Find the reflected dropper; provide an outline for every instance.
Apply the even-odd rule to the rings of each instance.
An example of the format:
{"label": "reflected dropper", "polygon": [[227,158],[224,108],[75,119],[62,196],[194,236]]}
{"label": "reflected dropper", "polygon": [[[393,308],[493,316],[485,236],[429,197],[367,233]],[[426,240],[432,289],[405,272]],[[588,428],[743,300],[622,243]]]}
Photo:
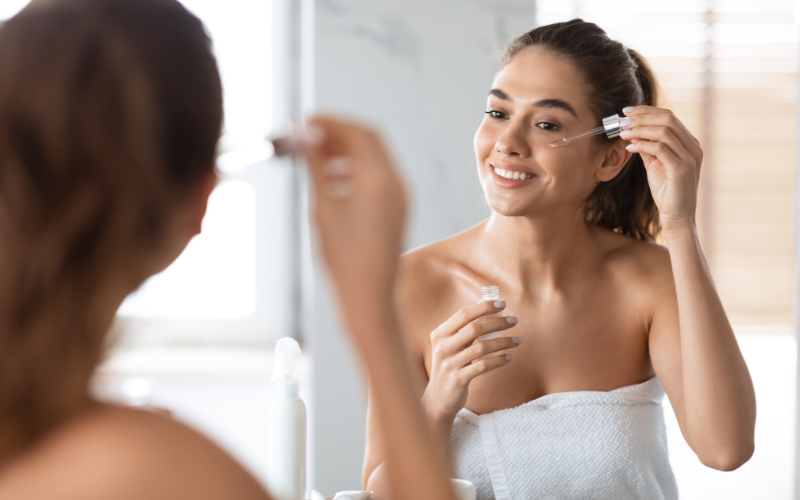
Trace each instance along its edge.
{"label": "reflected dropper", "polygon": [[300,131],[268,139],[226,152],[217,157],[216,164],[220,173],[230,177],[239,175],[258,165],[262,164],[274,158],[292,155],[300,155],[308,144],[315,142],[314,128],[304,131]]}

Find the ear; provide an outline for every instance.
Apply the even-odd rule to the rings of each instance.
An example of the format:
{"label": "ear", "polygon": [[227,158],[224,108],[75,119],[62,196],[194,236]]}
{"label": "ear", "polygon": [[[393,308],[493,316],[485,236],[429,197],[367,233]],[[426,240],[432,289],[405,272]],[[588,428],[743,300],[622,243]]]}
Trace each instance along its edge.
{"label": "ear", "polygon": [[601,161],[597,168],[595,173],[596,179],[600,182],[606,182],[615,178],[633,154],[626,149],[628,142],[623,140],[619,140],[614,143],[612,147],[606,150],[601,159]]}
{"label": "ear", "polygon": [[208,168],[197,180],[189,193],[188,201],[186,207],[186,222],[187,228],[193,236],[201,233],[202,223],[206,213],[210,195],[218,183],[218,177],[214,168]]}

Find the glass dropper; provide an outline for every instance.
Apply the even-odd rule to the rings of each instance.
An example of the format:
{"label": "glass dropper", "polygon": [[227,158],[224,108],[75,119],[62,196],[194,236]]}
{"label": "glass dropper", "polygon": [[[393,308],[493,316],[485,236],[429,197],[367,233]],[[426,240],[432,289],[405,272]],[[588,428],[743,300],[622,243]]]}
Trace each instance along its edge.
{"label": "glass dropper", "polygon": [[253,143],[238,149],[224,153],[218,156],[216,162],[217,167],[221,174],[228,177],[238,176],[252,168],[276,157],[299,154],[302,150],[304,141],[312,140],[307,135],[300,131]]}
{"label": "glass dropper", "polygon": [[618,137],[621,131],[620,122],[621,118],[617,114],[602,119],[603,125],[585,132],[561,139],[547,144],[548,147],[561,147],[567,145],[576,140],[605,133],[609,139],[612,139]]}

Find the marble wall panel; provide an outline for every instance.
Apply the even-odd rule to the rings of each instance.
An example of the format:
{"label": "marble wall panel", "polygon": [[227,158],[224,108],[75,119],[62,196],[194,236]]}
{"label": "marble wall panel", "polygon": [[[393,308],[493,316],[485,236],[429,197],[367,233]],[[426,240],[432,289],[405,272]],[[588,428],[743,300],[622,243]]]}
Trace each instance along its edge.
{"label": "marble wall panel", "polygon": [[[534,0],[415,0],[393,1],[361,0],[317,0],[310,15],[313,19],[306,41],[314,44],[306,68],[305,109],[345,114],[375,125],[382,131],[409,185],[412,199],[407,248],[411,248],[433,242],[474,225],[489,215],[477,178],[472,142],[473,136],[483,116],[486,95],[496,71],[500,50],[512,36],[534,26]],[[314,319],[309,338],[314,358],[313,390],[311,486],[328,495],[338,490],[359,488],[364,445],[365,389],[358,366],[343,335],[324,274],[315,274]]]}

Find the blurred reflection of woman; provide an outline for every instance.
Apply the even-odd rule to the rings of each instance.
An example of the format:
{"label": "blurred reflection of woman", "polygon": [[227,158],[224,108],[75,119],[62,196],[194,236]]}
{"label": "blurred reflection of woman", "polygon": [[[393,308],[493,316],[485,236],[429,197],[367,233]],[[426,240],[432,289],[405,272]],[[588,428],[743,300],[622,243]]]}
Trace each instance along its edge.
{"label": "blurred reflection of woman", "polygon": [[[217,181],[213,163],[222,120],[222,98],[219,76],[202,24],[175,0],[37,0],[0,27],[0,465],[0,499],[193,499],[269,499],[269,495],[238,463],[205,437],[176,421],[148,412],[102,404],[87,396],[87,384],[102,355],[104,339],[121,301],[147,278],[171,264],[200,230],[209,196]],[[316,217],[322,251],[335,285],[345,319],[374,386],[388,396],[376,398],[378,419],[388,431],[380,438],[388,451],[392,498],[454,499],[444,465],[431,440],[404,356],[392,298],[405,212],[403,189],[378,138],[369,130],[336,120],[317,118],[310,124],[317,133],[303,143],[315,181]],[[326,164],[345,157],[349,170],[326,174]]]}
{"label": "blurred reflection of woman", "polygon": [[[442,446],[451,452],[456,475],[477,483],[480,499],[563,498],[676,499],[677,489],[668,459],[661,401],[666,390],[685,439],[705,465],[720,470],[735,470],[752,456],[756,407],[752,382],[711,277],[696,232],[695,213],[702,152],[700,144],[671,111],[657,107],[657,83],[642,56],[611,39],[595,24],[575,20],[536,28],[511,42],[489,94],[485,118],[474,138],[478,172],[492,214],[489,219],[457,235],[408,253],[402,260],[398,306],[415,365],[425,382],[422,404]],[[552,141],[597,127],[603,117],[624,112],[621,140],[599,136],[556,148],[546,147]],[[370,488],[381,489],[383,451],[377,439],[378,423],[371,417],[364,477]],[[482,286],[497,285],[503,300],[476,303]],[[505,337],[474,343],[479,335],[510,329]],[[661,232],[667,248],[653,242]],[[503,310],[508,317],[485,318]]]}

